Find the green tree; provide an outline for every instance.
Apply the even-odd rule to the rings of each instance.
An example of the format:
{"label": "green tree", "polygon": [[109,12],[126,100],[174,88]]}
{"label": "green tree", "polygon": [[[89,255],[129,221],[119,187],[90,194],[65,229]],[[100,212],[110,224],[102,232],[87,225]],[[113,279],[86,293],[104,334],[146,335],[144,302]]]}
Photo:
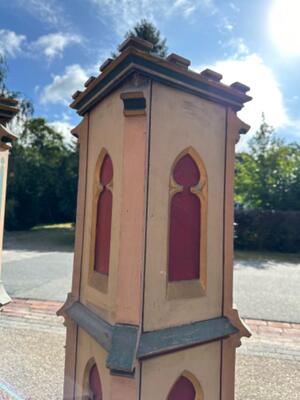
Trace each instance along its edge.
{"label": "green tree", "polygon": [[126,33],[126,37],[137,37],[148,41],[153,44],[153,48],[151,52],[153,54],[161,57],[165,57],[167,53],[166,38],[162,39],[160,32],[151,22],[146,20],[147,19],[143,19],[134,26],[132,30],[130,30]]}
{"label": "green tree", "polygon": [[299,200],[300,190],[300,146],[296,143],[286,143],[284,140],[277,138],[273,128],[268,125],[263,117],[262,123],[259,129],[249,143],[249,151],[238,153],[236,159],[235,200],[247,208],[255,209],[256,208],[274,210],[300,210],[300,204]]}
{"label": "green tree", "polygon": [[75,217],[78,159],[78,152],[73,148],[65,144],[62,135],[47,125],[46,121],[41,118],[34,118],[27,121],[18,141],[13,146],[9,165],[6,216],[5,226],[7,230],[28,229],[37,224],[74,221]]}
{"label": "green tree", "polygon": [[[134,26],[134,27],[125,34],[125,38],[133,37],[137,37],[148,41],[153,44],[153,49],[150,53],[161,57],[166,57],[167,51],[166,38],[162,38],[159,30],[155,27],[153,23],[144,19],[143,19]],[[115,52],[111,55],[115,58],[118,56]]]}

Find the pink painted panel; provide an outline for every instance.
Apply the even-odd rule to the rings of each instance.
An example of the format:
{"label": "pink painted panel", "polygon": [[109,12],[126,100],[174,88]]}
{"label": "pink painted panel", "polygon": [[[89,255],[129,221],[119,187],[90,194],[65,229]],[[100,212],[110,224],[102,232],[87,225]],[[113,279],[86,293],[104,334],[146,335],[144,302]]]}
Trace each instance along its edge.
{"label": "pink painted panel", "polygon": [[107,154],[106,154],[102,163],[100,174],[100,181],[103,186],[104,186],[108,185],[111,181],[113,177],[113,168],[111,159],[109,155]]}
{"label": "pink painted panel", "polygon": [[169,245],[169,273],[168,277],[170,282],[175,281],[199,279],[200,245],[201,204],[199,198],[191,192],[191,187],[196,185],[199,181],[200,175],[198,168],[191,156],[187,154],[178,161],[175,167],[173,175],[175,182],[183,186],[182,191],[174,195],[171,201],[170,210]]}
{"label": "pink painted panel", "polygon": [[110,248],[111,234],[112,206],[112,193],[106,186],[111,182],[113,175],[112,163],[110,158],[107,154],[103,161],[100,173],[100,181],[103,187],[98,199],[97,205],[96,226],[95,249],[94,266],[94,270],[103,274],[108,275],[109,273]]}
{"label": "pink painted panel", "polygon": [[193,385],[190,380],[182,376],[176,382],[172,388],[171,391],[168,396],[167,400],[195,400],[196,393]]}
{"label": "pink painted panel", "polygon": [[186,154],[178,160],[175,166],[173,174],[174,180],[180,185],[184,186],[186,188],[190,188],[188,187],[194,186],[199,182],[200,178],[200,173],[198,168],[195,162],[192,157],[188,154]]}
{"label": "pink painted panel", "polygon": [[102,390],[100,378],[98,370],[96,364],[94,364],[91,369],[89,375],[89,385],[90,393],[89,400],[101,400],[103,399],[102,394]]}

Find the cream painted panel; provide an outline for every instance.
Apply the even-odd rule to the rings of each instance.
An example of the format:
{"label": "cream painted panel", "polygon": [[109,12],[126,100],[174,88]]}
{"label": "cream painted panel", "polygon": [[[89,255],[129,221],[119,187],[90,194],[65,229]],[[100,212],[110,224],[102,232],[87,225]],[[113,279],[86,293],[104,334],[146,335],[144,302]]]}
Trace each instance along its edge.
{"label": "cream painted panel", "polygon": [[84,388],[83,388],[85,377],[86,366],[90,359],[94,358],[96,362],[101,382],[103,398],[105,399],[109,399],[111,394],[111,376],[109,371],[105,365],[107,354],[104,349],[100,346],[86,333],[79,327],[78,334],[77,359],[76,370],[76,376],[75,399],[82,399],[83,392]]}
{"label": "cream painted panel", "polygon": [[169,392],[176,381],[184,371],[191,373],[200,383],[204,393],[204,400],[219,400],[220,396],[220,358],[221,352],[220,343],[217,342],[181,351],[144,361],[142,365],[142,400],[166,400]]}
{"label": "cream painted panel", "polygon": [[[151,130],[148,215],[147,238],[148,238],[146,260],[144,330],[152,330],[179,324],[216,317],[221,314],[222,292],[222,237],[224,175],[225,139],[225,109],[218,105],[155,83],[153,89]],[[207,265],[207,296],[185,299],[166,300],[167,277],[168,221],[169,183],[171,168],[177,155],[191,145],[198,153],[205,164],[208,176]]]}
{"label": "cream painted panel", "polygon": [[[120,224],[121,190],[122,171],[123,133],[123,104],[120,98],[120,89],[105,99],[91,111],[89,123],[88,161],[87,182],[87,197],[85,215],[83,256],[82,261],[81,301],[111,323],[114,323],[115,309],[116,276],[118,267]],[[113,165],[113,199],[112,218],[111,249],[108,288],[107,293],[103,293],[88,285],[88,274],[90,259],[91,239],[92,235],[93,193],[94,177],[96,165],[100,153],[103,148],[107,150],[111,157]]]}

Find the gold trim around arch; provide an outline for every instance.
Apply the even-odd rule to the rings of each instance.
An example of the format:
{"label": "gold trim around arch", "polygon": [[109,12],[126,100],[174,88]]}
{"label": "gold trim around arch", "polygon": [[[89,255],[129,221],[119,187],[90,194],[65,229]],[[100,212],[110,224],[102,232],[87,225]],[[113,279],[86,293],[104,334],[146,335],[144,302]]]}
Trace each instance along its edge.
{"label": "gold trim around arch", "polygon": [[[206,169],[204,163],[196,150],[192,147],[188,147],[177,156],[172,165],[170,175],[169,191],[168,214],[168,223],[167,227],[168,231],[167,250],[168,254],[167,259],[167,286],[166,290],[168,299],[191,298],[198,297],[206,295],[207,279],[207,213],[208,207],[207,203],[208,197],[208,178]],[[178,161],[186,154],[190,155],[196,164],[200,173],[200,182],[195,186],[191,188],[191,192],[195,194],[198,197],[201,204],[200,225],[200,250],[199,279],[185,281],[169,282],[168,280],[169,258],[169,243],[170,217],[171,201],[174,195],[182,190],[182,186],[177,184],[174,179],[173,176],[174,169]]]}
{"label": "gold trim around arch", "polygon": [[196,378],[194,374],[187,370],[184,370],[178,377],[170,389],[167,396],[167,400],[174,386],[181,377],[184,377],[190,381],[195,389],[196,395],[194,400],[204,400],[204,393],[201,385],[197,378]]}
{"label": "gold trim around arch", "polygon": [[[101,273],[94,270],[95,248],[96,233],[97,211],[97,206],[99,197],[103,189],[103,187],[100,182],[99,174],[101,170],[104,159],[106,155],[110,156],[108,151],[104,148],[102,148],[98,157],[94,171],[93,186],[92,211],[91,229],[90,240],[90,251],[89,262],[88,281],[89,285],[102,292],[107,294],[108,288],[108,282],[109,276]],[[112,192],[113,186],[113,177],[111,181],[106,187]]]}

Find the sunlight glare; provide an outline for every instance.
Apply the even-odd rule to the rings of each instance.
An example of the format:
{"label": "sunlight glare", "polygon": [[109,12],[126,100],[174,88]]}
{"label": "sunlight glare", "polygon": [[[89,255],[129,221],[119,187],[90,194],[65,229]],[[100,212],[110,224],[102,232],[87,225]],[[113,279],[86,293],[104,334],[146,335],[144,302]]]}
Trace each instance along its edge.
{"label": "sunlight glare", "polygon": [[275,0],[270,15],[270,27],[272,38],[274,42],[281,52],[291,56],[296,56],[300,55],[300,0]]}

